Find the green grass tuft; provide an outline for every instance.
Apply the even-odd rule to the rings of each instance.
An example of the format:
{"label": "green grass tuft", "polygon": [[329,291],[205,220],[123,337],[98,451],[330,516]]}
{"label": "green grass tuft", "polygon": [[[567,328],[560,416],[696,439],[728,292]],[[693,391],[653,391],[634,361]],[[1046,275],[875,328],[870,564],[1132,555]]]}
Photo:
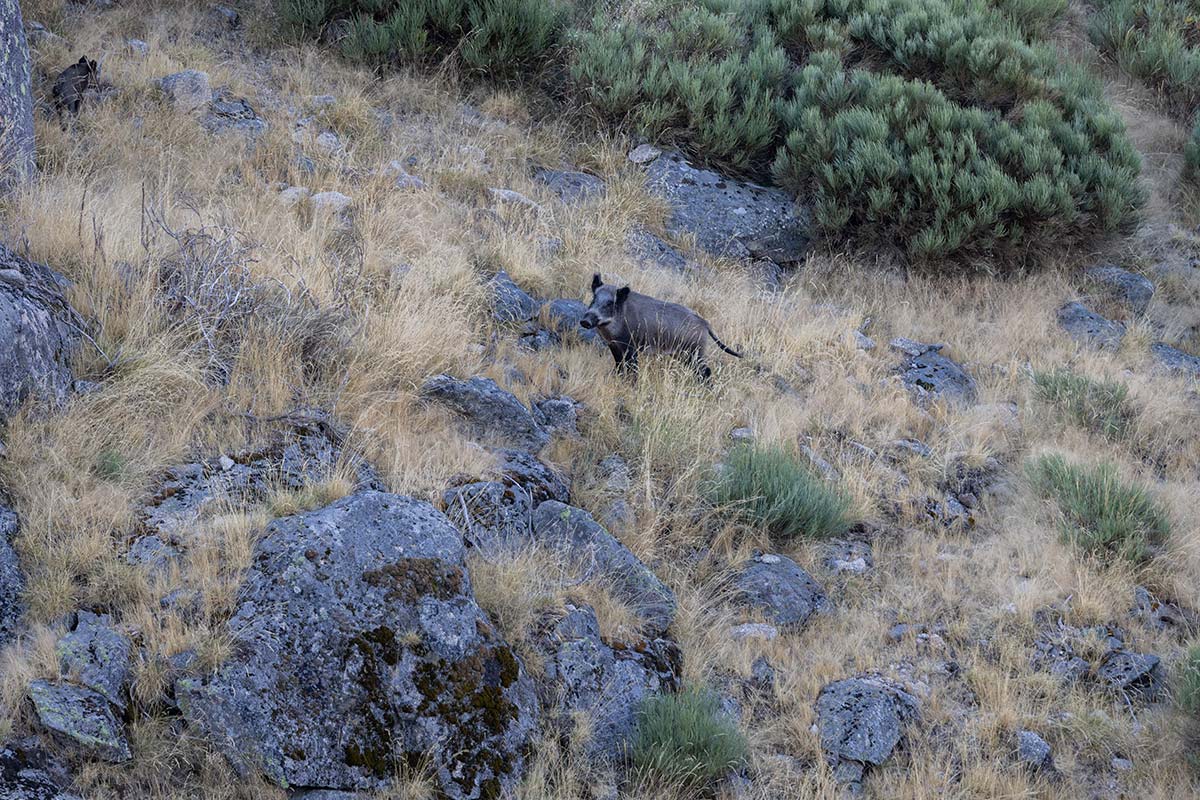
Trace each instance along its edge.
{"label": "green grass tuft", "polygon": [[1054,500],[1058,506],[1060,531],[1063,539],[1088,554],[1104,560],[1119,556],[1138,564],[1150,559],[1170,536],[1170,521],[1165,511],[1142,486],[1127,483],[1120,478],[1114,466],[1104,463],[1091,468],[1068,463],[1061,455],[1044,455],[1032,461],[1026,469],[1034,489],[1041,495]]}
{"label": "green grass tuft", "polygon": [[690,689],[677,694],[652,697],[643,702],[638,711],[637,728],[631,755],[635,769],[643,776],[661,785],[678,789],[699,790],[710,786],[746,761],[747,745],[745,738],[732,720],[720,714],[719,701],[715,695],[703,689]]}
{"label": "green grass tuft", "polygon": [[1070,416],[1079,426],[1115,441],[1125,439],[1136,417],[1136,410],[1128,398],[1128,386],[1112,381],[1097,381],[1064,368],[1058,368],[1053,370],[1034,372],[1033,379],[1038,398]]}
{"label": "green grass tuft", "polygon": [[1179,667],[1175,698],[1177,705],[1187,714],[1200,723],[1200,645],[1196,645],[1190,648]]}
{"label": "green grass tuft", "polygon": [[775,446],[751,445],[738,445],[730,453],[723,470],[712,483],[709,494],[711,500],[718,505],[730,507],[748,521],[765,527],[775,539],[785,541],[798,537],[824,539],[843,533],[850,524],[850,501],[848,497],[825,482],[803,461],[800,454]]}

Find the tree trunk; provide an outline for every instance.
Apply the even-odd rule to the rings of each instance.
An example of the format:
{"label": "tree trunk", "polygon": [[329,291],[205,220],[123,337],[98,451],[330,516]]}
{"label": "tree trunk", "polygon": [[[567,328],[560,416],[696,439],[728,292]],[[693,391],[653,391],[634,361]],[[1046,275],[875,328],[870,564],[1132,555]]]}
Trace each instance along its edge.
{"label": "tree trunk", "polygon": [[0,193],[31,177],[34,169],[33,128],[33,109],[29,53],[18,0],[0,0]]}

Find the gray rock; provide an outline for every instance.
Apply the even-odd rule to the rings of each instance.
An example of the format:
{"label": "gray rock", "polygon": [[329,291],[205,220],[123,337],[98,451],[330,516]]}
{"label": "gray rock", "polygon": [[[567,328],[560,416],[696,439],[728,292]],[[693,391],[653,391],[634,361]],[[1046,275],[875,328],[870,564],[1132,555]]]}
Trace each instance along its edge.
{"label": "gray rock", "polygon": [[629,153],[627,157],[630,162],[641,165],[652,162],[662,155],[662,151],[650,144],[641,144],[636,147]]}
{"label": "gray rock", "polygon": [[488,192],[494,202],[501,204],[521,207],[536,211],[541,211],[541,205],[522,194],[514,190],[506,188],[494,188],[488,188]]}
{"label": "gray rock", "polygon": [[976,381],[966,373],[961,366],[941,354],[943,345],[921,343],[906,339],[898,339],[891,342],[892,347],[904,353],[907,357],[900,369],[901,380],[909,390],[919,398],[942,398],[968,404],[973,403],[977,395]]}
{"label": "gray rock", "polygon": [[580,434],[578,427],[578,412],[579,404],[568,396],[556,396],[535,401],[533,405],[533,415],[537,423],[552,434],[569,438],[578,438]]}
{"label": "gray rock", "polygon": [[746,623],[730,628],[730,636],[735,642],[750,639],[769,641],[778,638],[779,630],[775,626],[763,623]]}
{"label": "gray rock", "polygon": [[159,537],[151,534],[140,537],[132,543],[126,555],[127,563],[143,567],[149,573],[153,575],[162,575],[169,569],[170,564],[180,556],[179,550],[164,541]]}
{"label": "gray rock", "polygon": [[797,564],[787,557],[775,555],[759,555],[742,564],[734,581],[742,602],[761,612],[772,622],[782,628],[802,628],[812,615],[827,608],[828,600],[821,586]]}
{"label": "gray rock", "polygon": [[528,321],[537,315],[541,304],[513,282],[507,272],[501,271],[490,279],[488,285],[494,302],[493,317],[501,323],[520,323]]}
{"label": "gray rock", "polygon": [[136,58],[143,59],[149,56],[150,48],[147,42],[137,39],[130,39],[126,41],[126,48],[130,55]]}
{"label": "gray rock", "polygon": [[933,451],[927,445],[917,439],[899,439],[891,442],[885,447],[884,458],[890,462],[895,463],[912,456],[927,458],[932,457]]}
{"label": "gray rock", "polygon": [[587,311],[587,306],[578,300],[570,299],[556,299],[547,304],[546,308],[547,314],[554,331],[561,336],[592,343],[603,346],[603,340],[594,329],[583,329],[579,323]]}
{"label": "gray rock", "polygon": [[299,186],[291,186],[279,192],[278,199],[283,205],[289,208],[293,208],[299,205],[311,197],[311,191],[307,187]]}
{"label": "gray rock", "polygon": [[1050,745],[1040,736],[1032,731],[1024,730],[1018,730],[1017,737],[1018,760],[1036,771],[1052,772],[1055,768]]}
{"label": "gray rock", "polygon": [[158,491],[141,510],[142,524],[168,541],[183,528],[195,521],[213,504],[224,500],[249,503],[259,501],[279,489],[299,490],[308,485],[318,484],[334,476],[340,465],[346,463],[355,478],[356,488],[383,488],[373,469],[359,458],[345,451],[334,428],[322,414],[316,414],[278,433],[269,444],[261,448],[177,466],[169,468]]}
{"label": "gray rock", "polygon": [[243,774],[259,768],[280,785],[367,790],[387,786],[406,759],[430,753],[440,791],[455,800],[503,795],[520,779],[537,720],[536,694],[520,662],[473,600],[461,537],[447,519],[428,504],[407,497],[368,491],[349,496],[323,509],[273,522],[256,548],[229,631],[237,639],[233,655],[211,676],[178,680],[175,692],[188,723],[212,740]]}
{"label": "gray rock", "polygon": [[1200,379],[1200,357],[1188,354],[1169,345],[1160,342],[1150,345],[1150,351],[1159,364],[1168,371],[1181,373]]}
{"label": "gray rock", "polygon": [[423,398],[448,408],[460,418],[467,434],[487,445],[516,448],[536,452],[543,448],[549,441],[549,435],[537,422],[530,411],[512,394],[502,389],[492,379],[477,376],[464,381],[442,374],[429,379],[422,387],[420,393]]}
{"label": "gray rock", "polygon": [[166,97],[176,109],[185,112],[193,112],[205,107],[212,101],[212,95],[208,73],[190,69],[161,78],[160,87]]}
{"label": "gray rock", "polygon": [[627,548],[607,531],[586,511],[554,501],[541,503],[534,511],[532,520],[535,541],[544,546],[560,552],[580,571],[603,581],[617,597],[632,607],[642,620],[649,635],[658,636],[668,629],[675,616],[676,602],[674,594],[660,579]]}
{"label": "gray rock", "polygon": [[17,514],[0,501],[0,648],[2,648],[18,635],[21,630],[21,620],[24,609],[22,599],[24,588],[24,575],[12,543],[19,529],[19,523]]}
{"label": "gray rock", "polygon": [[626,248],[631,257],[639,266],[651,268],[661,268],[681,273],[685,272],[695,265],[663,239],[643,228],[639,227],[628,231],[626,238]]}
{"label": "gray rock", "polygon": [[631,472],[627,463],[620,455],[612,454],[601,460],[598,465],[599,473],[603,481],[603,488],[608,492],[615,494],[622,495],[628,492],[631,486]]}
{"label": "gray rock", "polygon": [[772,688],[775,683],[776,671],[765,656],[758,656],[751,665],[751,671],[750,678],[757,687],[764,690]]}
{"label": "gray rock", "polygon": [[1120,772],[1124,772],[1132,770],[1134,765],[1132,761],[1126,758],[1119,756],[1114,756],[1110,762],[1111,765],[1114,770]]}
{"label": "gray rock", "polygon": [[100,694],[123,713],[127,705],[126,690],[132,675],[132,645],[129,639],[114,627],[110,617],[81,610],[76,613],[75,628],[59,640],[56,649],[63,672],[76,682]]}
{"label": "gray rock", "polygon": [[1166,673],[1159,658],[1155,655],[1130,652],[1123,650],[1114,650],[1105,657],[1097,670],[1097,678],[1107,688],[1135,700],[1150,702],[1159,698],[1166,688]]}
{"label": "gray rock", "polygon": [[4,135],[0,137],[0,195],[31,180],[36,174],[34,155],[34,102],[31,78],[31,60],[19,0],[0,0],[0,120],[3,120]]}
{"label": "gray rock", "polygon": [[1137,586],[1134,593],[1135,603],[1130,613],[1145,624],[1158,630],[1167,630],[1174,631],[1185,636],[1200,626],[1200,620],[1195,612],[1181,608],[1177,604],[1160,600],[1144,587]]}
{"label": "gray rock", "polygon": [[603,179],[581,172],[545,169],[541,169],[534,174],[534,179],[547,187],[565,203],[570,204],[582,203],[602,196],[607,188]]}
{"label": "gray rock", "polygon": [[570,501],[570,481],[563,472],[541,461],[526,451],[507,449],[500,449],[495,451],[499,459],[500,479],[508,485],[519,487],[530,496],[535,506],[547,500],[555,500],[566,503]]}
{"label": "gray rock", "polygon": [[207,114],[201,119],[201,125],[211,134],[235,133],[254,138],[266,132],[268,124],[253,108],[246,99],[233,96],[226,91],[219,91],[209,104]]}
{"label": "gray rock", "polygon": [[1116,304],[1135,318],[1143,316],[1148,308],[1155,290],[1154,284],[1144,277],[1113,265],[1105,265],[1088,269],[1085,276],[1100,290],[1106,301]]}
{"label": "gray rock", "polygon": [[876,344],[874,340],[858,330],[853,331],[853,337],[855,341],[855,345],[858,350],[869,351],[876,349]]}
{"label": "gray rock", "polygon": [[1057,310],[1057,320],[1060,327],[1073,339],[1079,343],[1103,349],[1114,350],[1118,348],[1125,333],[1125,327],[1120,323],[1110,321],[1091,311],[1078,302],[1069,302]]}
{"label": "gray rock", "polygon": [[220,27],[231,29],[238,27],[240,23],[240,17],[237,11],[229,6],[221,5],[213,5],[210,9],[210,18]]}
{"label": "gray rock", "polygon": [[882,765],[901,741],[904,727],[918,716],[919,704],[916,698],[882,678],[867,676],[847,679],[826,685],[820,692],[816,704],[818,735],[826,760],[835,771],[835,778],[852,789],[861,781],[866,765]]}
{"label": "gray rock", "polygon": [[23,754],[3,745],[0,749],[0,800],[81,800],[75,795],[66,793],[49,773],[38,765],[30,762]]}
{"label": "gray rock", "polygon": [[570,725],[572,716],[581,715],[587,718],[589,735],[585,751],[593,760],[614,765],[623,761],[635,730],[637,709],[642,701],[654,695],[679,690],[683,655],[672,641],[659,638],[636,643],[607,643],[601,639],[595,614],[592,608],[568,606],[564,617],[548,627],[541,640],[545,656],[545,675],[541,690],[545,702],[560,725]]}
{"label": "gray rock", "polygon": [[314,210],[333,215],[343,215],[350,210],[353,202],[352,198],[340,192],[334,191],[327,191],[311,195],[310,199]]}
{"label": "gray rock", "polygon": [[529,494],[518,487],[495,481],[471,483],[448,489],[442,494],[446,515],[461,532],[468,546],[479,549],[486,553],[519,548],[529,542],[531,537],[531,517],[533,502]]}
{"label": "gray rock", "polygon": [[365,793],[323,789],[315,789],[313,790],[305,790],[291,796],[290,800],[369,800],[374,795],[369,795]]}
{"label": "gray rock", "polygon": [[830,543],[825,549],[824,562],[826,568],[835,573],[845,573],[862,574],[874,567],[872,549],[866,542],[837,540]]}
{"label": "gray rock", "polygon": [[793,198],[785,192],[731,179],[712,171],[694,168],[678,154],[665,154],[654,160],[647,168],[646,185],[651,192],[667,200],[671,207],[666,227],[672,235],[693,234],[701,248],[715,255],[740,259],[763,258],[782,265],[804,260],[809,247],[806,214],[798,210]]}
{"label": "gray rock", "polygon": [[40,724],[56,734],[59,738],[91,756],[115,763],[129,761],[131,754],[123,724],[114,714],[112,706],[104,696],[92,690],[70,684],[35,680],[29,686],[29,695]]}
{"label": "gray rock", "polygon": [[79,344],[82,322],[64,298],[63,292],[70,284],[46,266],[25,260],[0,243],[0,270],[20,275],[20,281],[0,280],[0,342],[4,343],[0,348],[0,420],[12,413],[25,402],[32,399],[56,407],[65,403],[73,387],[70,365]]}

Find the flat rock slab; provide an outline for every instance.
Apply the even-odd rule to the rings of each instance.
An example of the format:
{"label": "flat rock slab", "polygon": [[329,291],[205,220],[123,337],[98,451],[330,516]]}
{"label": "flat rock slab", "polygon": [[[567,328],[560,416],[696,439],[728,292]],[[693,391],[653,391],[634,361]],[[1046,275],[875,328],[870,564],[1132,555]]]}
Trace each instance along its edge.
{"label": "flat rock slab", "polygon": [[351,495],[323,509],[274,521],[258,545],[228,631],[237,639],[234,654],[213,675],[176,681],[176,696],[188,722],[214,742],[243,774],[259,768],[280,785],[349,790],[387,787],[404,764],[429,754],[441,793],[455,800],[505,796],[520,778],[537,722],[536,692],[518,659],[473,599],[461,536],[444,516],[426,503],[408,497],[369,491]]}
{"label": "flat rock slab", "polygon": [[643,621],[645,629],[650,636],[660,635],[667,630],[675,616],[676,599],[672,591],[626,547],[606,530],[586,511],[555,501],[547,501],[537,506],[532,518],[534,539],[537,543],[566,555],[576,568],[605,582],[620,599],[630,605]]}
{"label": "flat rock slab", "polygon": [[694,167],[679,155],[671,153],[659,156],[647,166],[646,185],[649,191],[667,200],[672,208],[666,226],[671,235],[694,235],[699,246],[710,254],[740,259],[765,259],[782,265],[804,261],[810,241],[807,231],[807,216],[786,192],[732,179],[712,171]]}
{"label": "flat rock slab", "polygon": [[636,728],[636,713],[641,702],[651,696],[679,690],[683,655],[674,643],[665,639],[652,639],[634,644],[603,641],[594,612],[590,607],[568,606],[564,617],[550,625],[540,639],[546,657],[545,670],[540,689],[546,704],[561,724],[569,725],[580,715],[586,718],[588,735],[585,750],[591,758],[604,763],[615,764],[624,761]]}
{"label": "flat rock slab", "polygon": [[450,410],[458,416],[467,434],[482,444],[538,452],[549,442],[549,434],[536,421],[529,410],[513,395],[498,386],[492,379],[478,376],[463,381],[444,374],[429,379],[421,388],[421,396]]}
{"label": "flat rock slab", "polygon": [[90,689],[67,683],[52,683],[38,679],[30,684],[29,693],[39,722],[63,741],[91,756],[115,763],[129,761],[131,754],[123,724],[114,714],[112,706],[104,696]]}
{"label": "flat rock slab", "polygon": [[974,403],[977,397],[976,381],[958,364],[942,354],[943,345],[922,343],[903,338],[891,341],[891,347],[907,356],[899,371],[901,381],[919,399],[945,399],[969,404]]}
{"label": "flat rock slab", "polygon": [[63,293],[70,284],[46,266],[25,260],[0,243],[0,344],[0,416],[0,420],[13,413],[25,402],[32,399],[53,406],[61,406],[71,394],[73,382],[70,365],[79,344],[82,322],[66,302]]}
{"label": "flat rock slab", "polygon": [[799,629],[816,613],[827,608],[828,601],[824,591],[816,580],[791,559],[778,555],[764,554],[753,558],[742,565],[735,579],[735,583],[743,603],[764,614],[770,622],[782,627]]}
{"label": "flat rock slab", "polygon": [[1059,308],[1056,315],[1059,326],[1073,339],[1078,343],[1102,349],[1117,350],[1125,334],[1125,326],[1119,323],[1111,321],[1091,311],[1078,302],[1070,302]]}
{"label": "flat rock slab", "polygon": [[123,711],[127,704],[125,690],[131,678],[133,649],[130,640],[114,626],[110,617],[81,610],[76,613],[75,628],[58,641],[56,648],[63,672],[79,683],[99,693],[117,708]]}

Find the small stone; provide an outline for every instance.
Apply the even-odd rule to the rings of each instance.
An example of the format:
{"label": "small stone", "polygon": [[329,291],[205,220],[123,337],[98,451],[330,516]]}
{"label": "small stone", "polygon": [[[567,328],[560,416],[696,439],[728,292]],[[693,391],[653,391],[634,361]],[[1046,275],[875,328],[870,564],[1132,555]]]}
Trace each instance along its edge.
{"label": "small stone", "polygon": [[196,111],[208,105],[212,98],[212,94],[207,73],[196,70],[187,70],[167,76],[160,81],[161,89],[168,100],[179,110],[185,112],[191,112]]}
{"label": "small stone", "polygon": [[501,270],[489,280],[488,286],[494,302],[493,317],[500,323],[523,323],[536,316],[541,305],[539,301],[532,297],[514,282],[506,271]]}
{"label": "small stone", "polygon": [[144,41],[137,39],[129,39],[126,43],[126,47],[128,52],[132,57],[142,59],[148,57],[150,49],[149,45]]}
{"label": "small stone", "polygon": [[316,146],[329,155],[338,155],[344,152],[344,146],[339,136],[335,133],[331,131],[324,131],[316,136],[314,140]]}
{"label": "small stone", "polygon": [[730,438],[737,442],[748,442],[753,441],[755,437],[754,430],[749,427],[739,427],[734,429],[730,433]]}
{"label": "small stone", "polygon": [[341,214],[348,210],[352,204],[352,199],[348,196],[342,193],[335,191],[326,191],[311,196],[311,201],[314,209],[332,214]]}
{"label": "small stone", "polygon": [[603,179],[581,172],[573,171],[543,169],[535,173],[534,179],[543,184],[566,204],[579,204],[602,196],[607,188]]}
{"label": "small stone", "polygon": [[1091,311],[1078,302],[1070,302],[1059,308],[1056,315],[1059,326],[1073,339],[1079,343],[1107,350],[1114,350],[1118,348],[1125,334],[1125,326],[1117,322],[1110,321]]}
{"label": "small stone", "polygon": [[1150,351],[1160,366],[1167,371],[1184,374],[1196,378],[1200,378],[1200,357],[1186,353],[1163,342],[1150,345]]}
{"label": "small stone", "polygon": [[214,20],[221,25],[230,29],[236,28],[240,23],[240,17],[237,11],[229,6],[221,5],[215,5],[211,7],[211,14]]}
{"label": "small stone", "polygon": [[278,196],[280,203],[289,208],[293,208],[299,205],[311,196],[311,192],[308,188],[301,186],[291,186],[281,191]]}
{"label": "small stone", "polygon": [[757,686],[764,689],[768,689],[774,686],[776,674],[775,670],[765,656],[758,656],[751,665],[751,678]]}
{"label": "small stone", "polygon": [[629,161],[635,164],[642,165],[646,164],[655,160],[662,154],[661,150],[649,144],[642,144],[631,150],[627,157]]}
{"label": "small stone", "polygon": [[736,641],[742,641],[748,639],[753,639],[769,641],[778,638],[779,634],[779,630],[775,626],[763,623],[746,623],[731,628],[730,633],[731,638]]}
{"label": "small stone", "polygon": [[857,349],[864,351],[870,351],[876,348],[876,344],[874,340],[862,333],[861,331],[855,330],[853,336]]}
{"label": "small stone", "polygon": [[1086,274],[1090,281],[1102,291],[1104,301],[1116,304],[1133,317],[1142,317],[1148,308],[1155,291],[1154,284],[1146,278],[1113,265],[1106,265],[1087,269]]}
{"label": "small stone", "polygon": [[219,457],[218,462],[222,470],[227,472],[233,469],[236,465],[232,458],[224,454]]}
{"label": "small stone", "polygon": [[536,211],[541,211],[541,205],[517,191],[505,188],[489,188],[488,191],[493,200],[498,203],[503,204],[520,206],[526,208]]}
{"label": "small stone", "polygon": [[1017,731],[1018,757],[1021,762],[1026,764],[1036,771],[1051,771],[1055,768],[1050,745],[1040,736],[1032,731],[1024,730]]}
{"label": "small stone", "polygon": [[[333,106],[337,104],[337,97],[329,94],[324,94],[311,97],[308,102],[310,108],[314,110],[322,110]],[[395,164],[400,162],[391,162]]]}
{"label": "small stone", "polygon": [[822,587],[806,572],[790,559],[774,555],[763,555],[742,564],[735,579],[735,584],[741,595],[739,601],[763,614],[775,625],[797,629],[803,627],[812,615],[827,608],[828,602]]}
{"label": "small stone", "polygon": [[1116,756],[1112,758],[1111,765],[1115,771],[1123,772],[1132,770],[1134,765],[1132,761],[1123,757]]}

